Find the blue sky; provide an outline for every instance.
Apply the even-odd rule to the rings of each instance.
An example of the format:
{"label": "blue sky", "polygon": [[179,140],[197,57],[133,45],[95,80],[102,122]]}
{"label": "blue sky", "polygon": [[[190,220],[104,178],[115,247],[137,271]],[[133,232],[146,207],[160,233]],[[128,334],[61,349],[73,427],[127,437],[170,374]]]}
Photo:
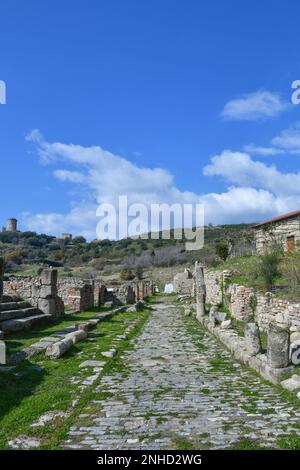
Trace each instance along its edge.
{"label": "blue sky", "polygon": [[300,77],[300,60],[298,48],[300,4],[296,1],[212,1],[182,0],[88,0],[44,0],[3,0],[1,4],[0,55],[0,77],[7,85],[7,103],[0,106],[1,203],[0,208],[0,224],[4,224],[7,217],[16,216],[20,221],[20,228],[55,234],[68,231],[94,238],[96,224],[95,209],[103,201],[114,202],[117,194],[128,194],[130,200],[142,202],[204,202],[207,223],[248,222],[259,220],[300,207],[300,180],[299,167],[300,145],[300,106],[291,105],[291,83]]}

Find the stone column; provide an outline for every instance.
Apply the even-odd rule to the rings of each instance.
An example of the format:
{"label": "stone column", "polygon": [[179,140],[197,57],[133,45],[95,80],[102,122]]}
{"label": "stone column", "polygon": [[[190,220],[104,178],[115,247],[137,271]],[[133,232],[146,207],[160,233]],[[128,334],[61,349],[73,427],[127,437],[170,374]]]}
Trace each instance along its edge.
{"label": "stone column", "polygon": [[204,273],[203,266],[199,265],[197,261],[195,264],[195,270],[194,274],[195,282],[195,289],[196,299],[197,311],[196,315],[197,319],[201,319],[204,316],[205,312],[206,287],[205,284],[204,277]]}
{"label": "stone column", "polygon": [[245,338],[247,341],[247,349],[250,355],[253,356],[258,354],[262,352],[261,340],[260,335],[259,327],[254,323],[247,323],[245,327]]}
{"label": "stone column", "polygon": [[57,291],[57,269],[44,269],[40,276],[39,282],[39,286],[34,288],[36,289],[37,303],[38,308],[45,313],[51,315],[55,318],[60,317],[64,314],[64,305],[62,299],[58,296]]}
{"label": "stone column", "polygon": [[3,284],[4,268],[4,262],[3,258],[0,258],[0,303],[2,302],[3,292]]}
{"label": "stone column", "polygon": [[289,366],[289,329],[285,328],[274,323],[270,323],[268,332],[267,353],[267,358],[269,366],[275,368],[283,368]]}

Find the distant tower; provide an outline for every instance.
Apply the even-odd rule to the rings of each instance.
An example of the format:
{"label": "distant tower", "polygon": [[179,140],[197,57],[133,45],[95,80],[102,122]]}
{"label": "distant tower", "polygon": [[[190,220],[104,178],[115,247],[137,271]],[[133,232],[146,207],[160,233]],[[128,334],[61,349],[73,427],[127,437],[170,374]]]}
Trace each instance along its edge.
{"label": "distant tower", "polygon": [[72,239],[72,234],[70,233],[62,233],[62,239],[71,241]]}
{"label": "distant tower", "polygon": [[17,230],[17,219],[13,218],[9,218],[7,221],[6,230],[8,232],[16,232]]}

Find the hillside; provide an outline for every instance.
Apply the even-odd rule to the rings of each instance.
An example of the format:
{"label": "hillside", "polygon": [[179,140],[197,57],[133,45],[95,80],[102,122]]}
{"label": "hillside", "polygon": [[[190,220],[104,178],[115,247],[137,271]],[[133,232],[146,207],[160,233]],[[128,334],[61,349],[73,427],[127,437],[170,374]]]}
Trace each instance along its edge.
{"label": "hillside", "polygon": [[150,239],[146,240],[129,238],[116,241],[105,240],[88,242],[82,237],[76,237],[72,240],[66,239],[59,239],[53,236],[31,232],[0,232],[0,256],[3,256],[6,262],[6,272],[18,274],[37,274],[41,268],[47,266],[58,267],[60,275],[76,276],[81,275],[88,276],[106,276],[115,275],[123,269],[129,269],[133,272],[152,269],[160,267],[169,268],[180,265],[189,265],[200,259],[209,266],[216,266],[221,260],[216,256],[215,247],[216,243],[225,239],[229,244],[231,252],[236,255],[245,255],[253,252],[253,234],[250,224],[233,225],[209,226],[205,227],[205,243],[203,249],[195,251],[185,251],[184,241],[171,239],[167,240],[160,239],[156,240]]}

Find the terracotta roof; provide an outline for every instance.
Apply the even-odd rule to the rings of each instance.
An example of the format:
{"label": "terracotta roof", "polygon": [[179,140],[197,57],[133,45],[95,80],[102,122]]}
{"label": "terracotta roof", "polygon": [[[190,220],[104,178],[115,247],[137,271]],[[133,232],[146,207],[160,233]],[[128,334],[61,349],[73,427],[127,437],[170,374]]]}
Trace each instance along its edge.
{"label": "terracotta roof", "polygon": [[295,211],[291,212],[290,212],[273,218],[264,222],[254,225],[254,228],[258,228],[264,225],[272,223],[286,219],[291,218],[298,216],[300,216],[300,210]]}

